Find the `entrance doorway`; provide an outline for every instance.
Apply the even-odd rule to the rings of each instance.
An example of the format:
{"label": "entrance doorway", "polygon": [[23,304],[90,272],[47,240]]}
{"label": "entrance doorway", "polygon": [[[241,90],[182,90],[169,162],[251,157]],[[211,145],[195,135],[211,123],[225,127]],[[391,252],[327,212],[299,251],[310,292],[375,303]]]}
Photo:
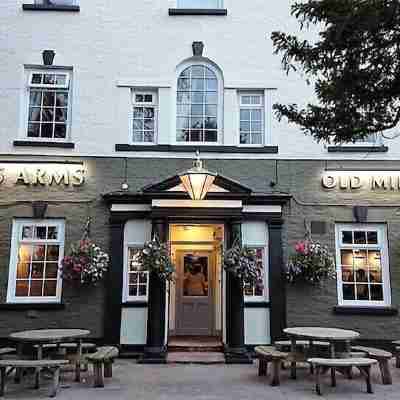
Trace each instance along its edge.
{"label": "entrance doorway", "polygon": [[171,286],[170,295],[169,336],[221,336],[222,326],[222,271],[221,266],[222,248],[224,241],[224,228],[222,224],[171,224],[170,231],[171,254],[177,270],[175,283]]}

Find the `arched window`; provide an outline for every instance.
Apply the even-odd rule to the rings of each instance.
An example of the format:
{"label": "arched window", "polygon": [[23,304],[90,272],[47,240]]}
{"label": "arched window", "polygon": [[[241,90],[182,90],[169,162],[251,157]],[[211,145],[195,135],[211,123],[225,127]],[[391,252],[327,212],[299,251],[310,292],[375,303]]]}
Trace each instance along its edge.
{"label": "arched window", "polygon": [[215,72],[209,67],[205,65],[191,65],[183,70],[178,77],[177,86],[177,141],[182,142],[218,142],[219,120],[219,107],[220,101],[218,93],[219,91],[219,81]]}

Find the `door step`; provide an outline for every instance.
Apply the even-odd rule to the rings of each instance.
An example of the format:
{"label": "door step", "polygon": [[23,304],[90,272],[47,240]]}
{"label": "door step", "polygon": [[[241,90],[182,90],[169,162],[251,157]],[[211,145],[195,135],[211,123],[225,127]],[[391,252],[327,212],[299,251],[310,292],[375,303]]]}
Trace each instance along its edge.
{"label": "door step", "polygon": [[225,364],[225,358],[223,352],[197,352],[169,351],[167,357],[167,364],[201,364],[205,365],[216,364]]}
{"label": "door step", "polygon": [[214,353],[223,352],[223,344],[219,338],[211,337],[170,337],[168,344],[168,352],[190,352],[203,353],[201,352],[210,353],[208,352]]}

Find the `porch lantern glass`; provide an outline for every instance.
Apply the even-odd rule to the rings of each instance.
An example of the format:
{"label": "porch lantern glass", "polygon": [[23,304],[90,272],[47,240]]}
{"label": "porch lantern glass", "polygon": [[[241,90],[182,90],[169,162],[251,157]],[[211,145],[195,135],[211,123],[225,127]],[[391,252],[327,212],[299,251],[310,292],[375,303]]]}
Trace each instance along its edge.
{"label": "porch lantern glass", "polygon": [[193,168],[180,175],[180,179],[185,189],[189,195],[192,200],[203,200],[206,196],[210,188],[214,182],[216,176],[217,175],[203,168],[202,162],[197,154],[198,158],[194,163]]}

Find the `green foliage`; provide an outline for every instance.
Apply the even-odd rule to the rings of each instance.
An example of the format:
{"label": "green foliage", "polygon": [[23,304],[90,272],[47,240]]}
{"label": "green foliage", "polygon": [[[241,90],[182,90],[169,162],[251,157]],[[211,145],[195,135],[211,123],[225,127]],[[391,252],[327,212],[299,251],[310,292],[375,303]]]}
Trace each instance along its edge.
{"label": "green foliage", "polygon": [[279,119],[286,117],[288,121],[299,125],[304,133],[313,136],[317,141],[325,140],[331,143],[353,142],[373,133],[381,133],[398,125],[400,118],[400,0],[309,0],[304,2],[296,2],[291,9],[291,13],[298,19],[301,29],[307,29],[312,23],[321,28],[318,40],[314,42],[303,40],[293,35],[280,32],[272,32],[272,39],[276,54],[282,53],[282,66],[287,73],[299,70],[307,75],[309,80],[313,81],[318,104],[309,104],[302,110],[295,104],[284,105],[275,103],[274,109]]}
{"label": "green foliage", "polygon": [[244,283],[251,285],[257,284],[259,278],[257,264],[256,254],[255,250],[246,247],[242,247],[239,243],[235,243],[232,247],[225,252],[223,256],[223,266],[225,270],[241,280],[243,284]]}
{"label": "green foliage", "polygon": [[143,270],[151,272],[155,272],[161,280],[170,281],[174,280],[175,267],[171,260],[169,253],[168,245],[165,243],[161,243],[158,237],[156,236],[150,241],[145,243],[143,249],[139,252],[138,257],[138,261],[141,265]]}

